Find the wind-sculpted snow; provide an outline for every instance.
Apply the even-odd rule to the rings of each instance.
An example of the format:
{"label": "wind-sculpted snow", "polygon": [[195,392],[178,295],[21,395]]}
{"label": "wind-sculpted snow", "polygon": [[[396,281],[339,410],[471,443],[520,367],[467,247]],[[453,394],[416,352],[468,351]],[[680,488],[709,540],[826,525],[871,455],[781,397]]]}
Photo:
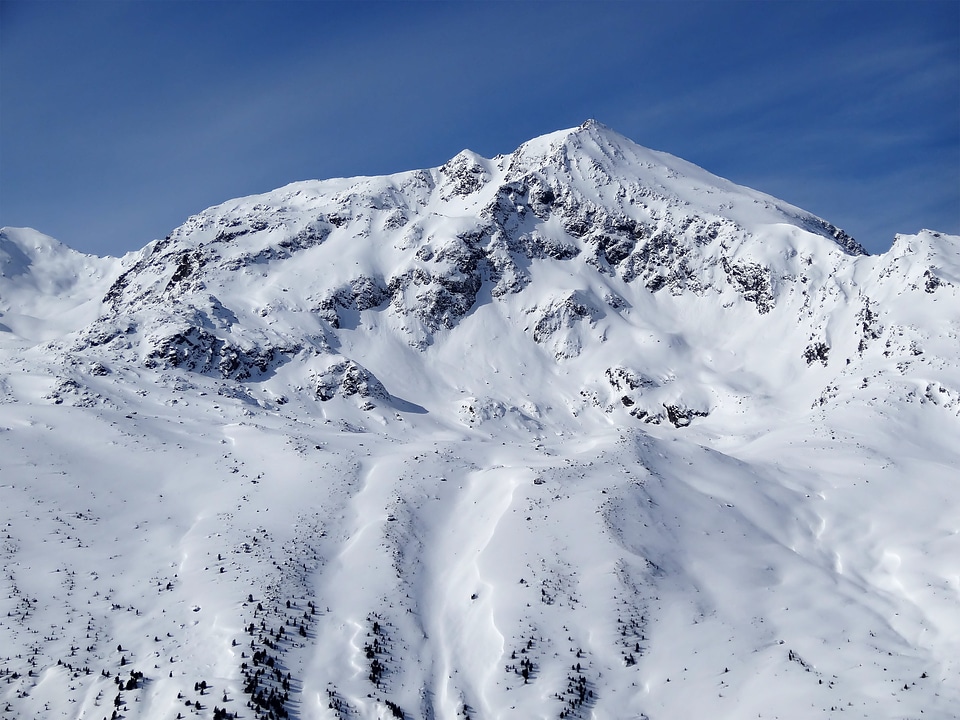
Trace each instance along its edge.
{"label": "wind-sculpted snow", "polygon": [[960,238],[927,231],[898,238],[889,252],[873,258],[835,226],[766,195],[741,187],[591,123],[528,142],[511,155],[487,159],[465,150],[441,168],[383,177],[303,182],[208,209],[161,239],[121,259],[84,256],[30,229],[0,232],[0,718],[665,718],[953,717],[960,702],[960,538],[955,508],[960,507]]}

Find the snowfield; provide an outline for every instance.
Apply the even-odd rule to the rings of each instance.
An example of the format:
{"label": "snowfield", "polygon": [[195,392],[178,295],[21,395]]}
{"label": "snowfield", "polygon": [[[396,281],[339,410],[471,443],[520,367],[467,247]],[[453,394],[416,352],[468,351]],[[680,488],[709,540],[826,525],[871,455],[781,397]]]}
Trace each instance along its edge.
{"label": "snowfield", "polygon": [[476,718],[646,718],[955,718],[960,696],[960,238],[930,231],[898,236],[890,252],[870,257],[843,231],[795,207],[634,143],[591,120],[581,127],[534,139],[510,155],[486,159],[465,150],[442,167],[384,177],[309,181],[210,208],[141,250],[118,259],[85,256],[32,229],[0,230],[0,719],[24,718]]}

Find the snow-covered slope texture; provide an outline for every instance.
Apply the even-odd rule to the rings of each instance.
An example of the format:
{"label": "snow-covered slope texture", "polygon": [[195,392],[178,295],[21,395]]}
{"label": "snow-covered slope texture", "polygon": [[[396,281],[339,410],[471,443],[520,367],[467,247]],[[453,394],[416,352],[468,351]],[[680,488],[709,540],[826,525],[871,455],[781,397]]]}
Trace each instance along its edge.
{"label": "snow-covered slope texture", "polygon": [[11,718],[649,718],[955,718],[960,691],[960,238],[928,231],[898,238],[890,252],[874,257],[825,220],[589,123],[528,142],[512,154],[487,160],[465,150],[440,168],[382,177],[303,182],[211,208],[140,251],[121,259],[85,257],[32,230],[3,229],[0,241],[0,718]]}
{"label": "snow-covered slope texture", "polygon": [[0,344],[24,344],[20,340],[37,341],[55,338],[82,327],[97,319],[101,306],[100,299],[124,261],[113,258],[102,258],[79,254],[55,240],[31,229],[3,228],[0,232],[0,333]]}

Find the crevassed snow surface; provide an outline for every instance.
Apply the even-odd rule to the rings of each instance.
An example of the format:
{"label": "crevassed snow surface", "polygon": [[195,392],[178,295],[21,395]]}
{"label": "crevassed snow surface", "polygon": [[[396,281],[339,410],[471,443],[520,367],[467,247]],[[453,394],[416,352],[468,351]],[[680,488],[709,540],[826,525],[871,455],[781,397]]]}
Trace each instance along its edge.
{"label": "crevassed snow surface", "polygon": [[0,230],[0,718],[388,718],[952,718],[960,697],[960,238],[929,231],[900,237],[885,255],[868,257],[849,236],[817,217],[587,122],[490,160],[465,151],[440,168],[385,177],[303,182],[208,209],[162,239],[122,259],[84,256],[33,230]]}

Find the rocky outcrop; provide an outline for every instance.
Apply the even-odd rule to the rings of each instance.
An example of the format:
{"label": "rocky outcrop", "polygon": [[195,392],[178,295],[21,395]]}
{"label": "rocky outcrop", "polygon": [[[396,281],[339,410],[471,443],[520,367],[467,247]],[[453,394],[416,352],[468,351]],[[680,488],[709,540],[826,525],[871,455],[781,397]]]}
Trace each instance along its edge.
{"label": "rocky outcrop", "polygon": [[731,262],[725,256],[721,260],[721,265],[727,276],[729,282],[745,301],[754,304],[759,314],[764,314],[773,309],[775,302],[769,269],[757,263],[747,262]]}
{"label": "rocky outcrop", "polygon": [[366,399],[377,399],[385,401],[390,399],[390,395],[380,381],[364,367],[351,360],[342,360],[333,364],[321,371],[312,373],[311,377],[313,390],[317,399],[325,402],[337,397],[347,398],[355,396]]}
{"label": "rocky outcrop", "polygon": [[582,347],[582,340],[578,330],[584,321],[588,324],[594,322],[602,316],[602,312],[583,292],[575,291],[530,311],[535,319],[532,329],[532,335],[534,342],[551,348],[557,360],[573,358],[579,355]]}
{"label": "rocky outcrop", "polygon": [[274,370],[276,364],[295,352],[297,348],[281,348],[271,345],[253,345],[243,347],[200,326],[192,325],[173,331],[151,336],[142,361],[147,368],[177,368],[238,381],[261,378]]}
{"label": "rocky outcrop", "polygon": [[361,312],[367,310],[377,308],[387,301],[390,296],[387,286],[381,279],[361,275],[346,285],[340,287],[321,300],[312,310],[338,330],[341,326],[343,311]]}

